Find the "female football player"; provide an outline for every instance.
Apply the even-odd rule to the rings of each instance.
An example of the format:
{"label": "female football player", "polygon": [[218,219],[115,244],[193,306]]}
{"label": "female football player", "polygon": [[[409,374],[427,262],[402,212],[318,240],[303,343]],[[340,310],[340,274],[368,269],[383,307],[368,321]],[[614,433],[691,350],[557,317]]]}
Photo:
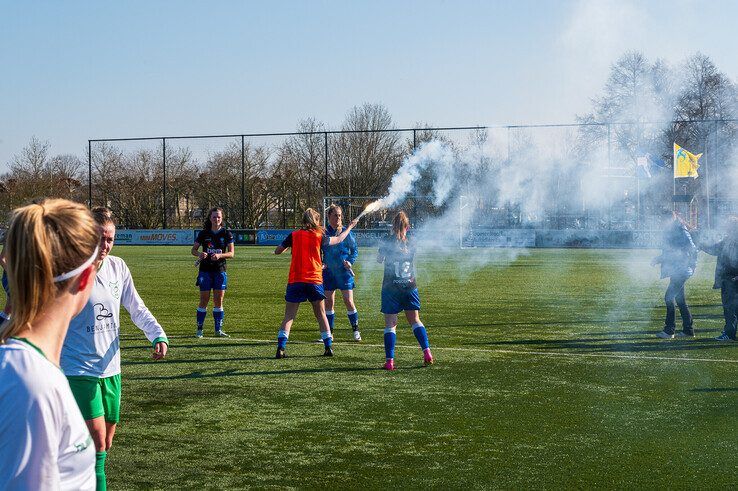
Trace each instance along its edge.
{"label": "female football player", "polygon": [[0,328],[0,489],[95,489],[95,451],[91,437],[65,377],[59,368],[63,342],[71,320],[86,305],[94,284],[99,241],[98,227],[84,205],[57,199],[43,201],[14,210],[7,233],[5,253],[10,286],[13,317]]}
{"label": "female football player", "polygon": [[285,298],[286,302],[285,313],[278,335],[277,359],[285,358],[285,349],[291,327],[301,302],[309,301],[313,307],[313,311],[318,322],[325,349],[324,356],[333,356],[332,343],[332,338],[325,312],[321,254],[321,247],[332,246],[343,242],[357,222],[357,220],[352,221],[338,236],[330,237],[326,235],[324,230],[320,223],[320,214],[309,207],[304,213],[302,221],[303,225],[301,229],[291,232],[280,245],[276,247],[274,253],[278,255],[288,248],[292,247],[292,256]]}
{"label": "female football player", "polygon": [[407,234],[411,224],[405,212],[401,211],[393,218],[392,229],[392,234],[387,237],[379,247],[377,261],[384,264],[384,275],[381,293],[381,311],[384,315],[385,321],[384,339],[386,359],[384,366],[386,370],[395,370],[394,360],[398,314],[403,310],[423,353],[424,364],[429,365],[434,363],[426,330],[419,317],[420,301],[415,279],[414,258],[416,250],[414,242]]}
{"label": "female football player", "polygon": [[90,432],[97,452],[95,469],[98,490],[106,489],[105,463],[120,417],[121,385],[120,341],[120,311],[121,305],[128,311],[134,324],[145,333],[153,348],[152,358],[158,361],[168,353],[168,341],[165,332],[144,304],[135,287],[128,267],[122,259],[109,254],[114,244],[115,227],[110,210],[106,208],[94,208],[93,215],[101,236],[97,261],[97,273],[90,297],[84,308],[72,321],[64,343],[61,355],[61,365]]}
{"label": "female football player", "polygon": [[[203,229],[199,232],[190,253],[198,258],[199,271],[196,284],[200,289],[200,298],[196,316],[197,325],[196,338],[203,338],[203,326],[207,313],[207,306],[209,302],[211,289],[213,293],[213,317],[216,337],[229,337],[223,330],[224,311],[223,304],[224,295],[227,285],[226,260],[234,257],[235,250],[233,234],[223,226],[224,215],[221,208],[216,207],[209,210]],[[203,250],[199,251],[201,245]]]}
{"label": "female football player", "polygon": [[[338,245],[323,247],[323,255],[325,267],[323,271],[323,284],[326,298],[325,303],[326,314],[331,333],[333,332],[335,315],[334,309],[335,301],[335,290],[340,290],[347,310],[348,319],[352,328],[354,341],[361,341],[361,337],[358,324],[358,312],[354,303],[353,291],[355,282],[355,277],[352,266],[358,257],[358,248],[353,232],[350,232],[344,241]],[[330,237],[339,235],[343,229],[342,222],[343,214],[340,206],[333,204],[327,210],[328,225],[325,233]]]}

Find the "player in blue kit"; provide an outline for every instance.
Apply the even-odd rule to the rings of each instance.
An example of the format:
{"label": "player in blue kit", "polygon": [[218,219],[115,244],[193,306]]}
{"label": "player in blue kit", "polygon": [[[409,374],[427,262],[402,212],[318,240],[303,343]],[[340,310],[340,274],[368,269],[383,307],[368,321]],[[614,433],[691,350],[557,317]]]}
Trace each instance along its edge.
{"label": "player in blue kit", "polygon": [[[336,245],[323,247],[323,284],[326,298],[325,303],[326,314],[331,333],[333,332],[335,315],[334,307],[335,303],[335,291],[340,289],[347,311],[348,319],[352,328],[354,340],[358,342],[361,338],[358,322],[358,312],[354,303],[353,291],[355,284],[355,277],[352,267],[358,256],[358,248],[353,232],[350,232],[344,241]],[[337,236],[343,231],[342,220],[342,210],[340,206],[333,204],[327,210],[328,225],[326,231],[327,236]]]}
{"label": "player in blue kit", "polygon": [[[209,211],[203,229],[198,234],[191,251],[192,255],[198,258],[199,271],[196,283],[200,290],[200,298],[196,317],[197,321],[196,338],[203,338],[203,326],[207,313],[207,306],[209,302],[211,289],[213,293],[213,315],[216,337],[229,337],[222,329],[224,317],[223,303],[224,295],[227,285],[226,260],[234,257],[235,250],[233,234],[223,226],[224,217],[222,208],[215,207]],[[201,245],[203,250],[199,251]]]}
{"label": "player in blue kit", "polygon": [[435,363],[430,349],[427,332],[419,317],[420,301],[415,279],[414,263],[415,249],[414,241],[406,235],[410,227],[409,220],[405,212],[401,211],[393,218],[392,233],[380,245],[377,259],[378,263],[384,263],[384,275],[381,294],[381,310],[385,318],[384,342],[386,355],[385,370],[395,370],[394,357],[396,338],[396,328],[398,320],[398,314],[403,310],[423,353],[424,364],[429,365]]}

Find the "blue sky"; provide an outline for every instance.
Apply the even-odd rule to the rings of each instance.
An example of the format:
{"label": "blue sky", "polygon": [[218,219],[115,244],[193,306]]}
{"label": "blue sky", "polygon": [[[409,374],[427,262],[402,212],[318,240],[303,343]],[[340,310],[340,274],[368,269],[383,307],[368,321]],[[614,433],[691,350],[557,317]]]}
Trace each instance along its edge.
{"label": "blue sky", "polygon": [[662,57],[674,65],[697,51],[709,55],[734,82],[738,82],[738,35],[735,31],[738,2],[725,0],[619,1],[610,0],[540,1],[247,1],[0,1],[0,171],[7,170],[7,162],[34,136],[51,142],[52,152],[83,155],[88,138],[285,131],[294,130],[299,119],[312,116],[337,129],[351,107],[366,102],[385,104],[398,126],[411,126],[420,120],[435,125],[467,125],[572,122],[576,114],[586,111],[606,79],[609,65],[626,50],[639,49],[650,59]]}

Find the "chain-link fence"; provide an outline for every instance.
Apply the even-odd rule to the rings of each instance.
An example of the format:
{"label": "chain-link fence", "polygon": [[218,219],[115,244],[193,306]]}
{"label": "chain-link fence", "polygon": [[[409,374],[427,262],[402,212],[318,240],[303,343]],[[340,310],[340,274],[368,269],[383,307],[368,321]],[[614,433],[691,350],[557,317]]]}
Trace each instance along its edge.
{"label": "chain-link fence", "polygon": [[[201,226],[208,209],[215,206],[223,207],[229,227],[248,229],[295,227],[306,207],[321,209],[327,196],[383,196],[404,159],[425,142],[438,139],[466,157],[459,160],[456,196],[465,195],[473,215],[474,226],[503,228],[594,229],[630,230],[654,228],[659,210],[674,206],[676,195],[689,200],[690,219],[709,229],[736,210],[735,187],[738,182],[738,162],[736,158],[736,120],[688,121],[363,130],[89,140],[87,199],[91,205],[109,205],[124,228],[188,228]],[[695,179],[673,179],[672,162],[674,142],[695,154],[701,154],[699,176]],[[434,185],[432,175],[417,182],[413,195],[426,195]],[[479,160],[470,164],[470,154]]]}

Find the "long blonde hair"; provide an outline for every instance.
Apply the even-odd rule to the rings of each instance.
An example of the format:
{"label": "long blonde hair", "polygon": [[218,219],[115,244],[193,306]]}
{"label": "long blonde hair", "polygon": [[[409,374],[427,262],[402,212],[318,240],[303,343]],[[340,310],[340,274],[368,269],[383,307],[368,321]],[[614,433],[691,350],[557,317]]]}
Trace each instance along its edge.
{"label": "long blonde hair", "polygon": [[314,230],[322,232],[325,231],[323,227],[320,223],[320,214],[315,210],[311,208],[305,209],[302,219],[303,229],[308,230]]}
{"label": "long blonde hair", "polygon": [[405,243],[407,242],[407,237],[406,235],[407,231],[410,227],[410,223],[409,219],[407,215],[404,211],[399,211],[393,219],[392,226],[393,233],[396,237],[398,241]]}
{"label": "long blonde hair", "polygon": [[98,228],[89,210],[81,204],[61,199],[50,199],[16,209],[12,212],[5,243],[8,277],[11,296],[12,319],[5,324],[0,332],[0,342],[5,342],[8,338],[29,327],[50,301],[67,288],[73,279],[55,282],[53,278],[76,269],[91,257],[100,240]]}

